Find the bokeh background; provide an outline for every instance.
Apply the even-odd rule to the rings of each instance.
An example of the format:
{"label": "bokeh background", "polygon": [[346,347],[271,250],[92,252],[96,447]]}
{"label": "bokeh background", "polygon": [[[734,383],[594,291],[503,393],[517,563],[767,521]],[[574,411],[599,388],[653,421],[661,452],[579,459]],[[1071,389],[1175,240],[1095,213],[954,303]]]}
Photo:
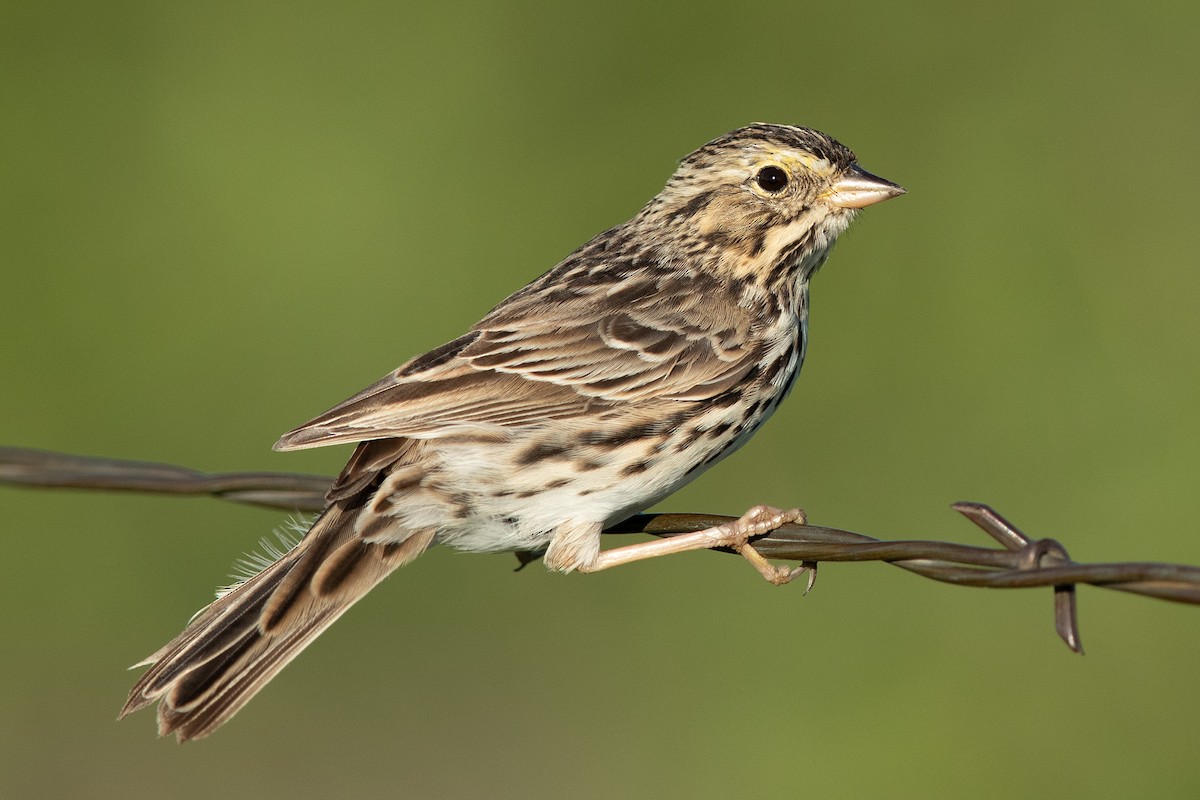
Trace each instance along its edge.
{"label": "bokeh background", "polygon": [[[757,502],[806,506],[813,520],[889,538],[985,539],[947,508],[955,499],[987,500],[1033,535],[1060,537],[1078,559],[1200,562],[1200,364],[1200,194],[1200,55],[1195,4],[1178,3],[765,3],[507,4],[10,2],[0,7],[0,443],[229,469],[335,472],[349,448],[274,455],[273,439],[419,352],[445,341],[593,234],[628,217],[659,189],[678,158],[710,138],[754,120],[811,124],[851,145],[867,168],[907,186],[909,196],[864,212],[815,282],[808,363],[792,399],[751,445],[663,506],[735,514]],[[0,797],[35,797],[826,797],[1197,796],[1198,610],[1084,588],[1081,599],[1085,657],[1072,656],[1053,636],[1050,592],[993,592],[935,585],[884,565],[825,565],[815,592],[771,588],[735,559],[702,552],[585,577],[513,571],[511,557],[432,552],[371,594],[214,738],[183,747],[155,738],[150,714],[115,723],[137,660],[169,638],[282,515],[203,500],[0,489]]]}

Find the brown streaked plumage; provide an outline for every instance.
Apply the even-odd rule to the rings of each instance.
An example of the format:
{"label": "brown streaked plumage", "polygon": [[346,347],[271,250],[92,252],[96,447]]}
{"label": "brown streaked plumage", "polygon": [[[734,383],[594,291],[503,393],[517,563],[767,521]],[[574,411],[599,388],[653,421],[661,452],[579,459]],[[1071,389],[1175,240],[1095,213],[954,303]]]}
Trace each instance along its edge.
{"label": "brown streaked plumage", "polygon": [[374,385],[278,440],[281,451],[350,442],[358,446],[328,495],[329,506],[295,547],[201,611],[180,635],[142,663],[151,666],[133,688],[121,716],[158,701],[159,730],[184,740],[205,736],[228,719],[317,635],[388,574],[437,542],[468,551],[542,551],[550,569],[593,571],[660,554],[720,545],[736,547],[773,582],[787,582],[797,573],[769,566],[747,540],[801,514],[753,508],[738,523],[667,540],[600,551],[600,531],[660,500],[743,444],[785,397],[805,355],[808,282],[858,209],[904,192],[856,166],[854,153],[824,134],[800,127],[756,124],[717,138],[686,157],[663,190],[632,219],[593,238],[548,272],[502,302],[465,335],[410,361]]}

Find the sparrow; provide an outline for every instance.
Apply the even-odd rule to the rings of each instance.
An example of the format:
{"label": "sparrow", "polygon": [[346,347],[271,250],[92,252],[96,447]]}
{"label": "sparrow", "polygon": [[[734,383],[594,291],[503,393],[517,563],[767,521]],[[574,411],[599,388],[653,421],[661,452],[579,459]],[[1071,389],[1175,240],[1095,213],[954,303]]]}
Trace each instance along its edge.
{"label": "sparrow", "polygon": [[801,571],[773,566],[753,548],[752,539],[790,521],[803,521],[803,512],[756,505],[734,523],[664,539],[601,550],[601,532],[663,499],[742,446],[785,399],[805,357],[809,283],[859,209],[905,193],[903,188],[863,170],[852,151],[827,135],[805,127],[755,123],[716,138],[685,157],[662,190],[631,219],[592,238],[547,272],[501,302],[465,334],[407,362],[373,385],[280,438],[274,449],[289,450],[353,443],[356,449],[327,494],[327,506],[297,543],[264,568],[224,591],[167,644],[136,666],[150,666],[132,689],[121,717],[158,702],[158,731],[185,740],[204,737],[228,720],[317,636],[384,578],[435,544],[473,552],[539,552],[550,570],[592,572],[659,555],[720,546],[735,548],[771,582],[785,583]]}

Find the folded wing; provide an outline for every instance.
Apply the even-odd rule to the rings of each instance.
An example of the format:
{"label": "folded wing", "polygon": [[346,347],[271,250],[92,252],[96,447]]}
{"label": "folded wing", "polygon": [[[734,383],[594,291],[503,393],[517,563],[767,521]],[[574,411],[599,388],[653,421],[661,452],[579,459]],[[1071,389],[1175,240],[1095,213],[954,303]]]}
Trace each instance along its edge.
{"label": "folded wing", "polygon": [[432,438],[467,433],[504,435],[510,429],[617,409],[621,404],[696,401],[711,398],[731,389],[758,365],[763,348],[751,329],[751,317],[729,288],[715,283],[646,278],[614,280],[604,295],[593,290],[576,296],[549,298],[532,287],[508,299],[464,336],[411,361],[367,389],[281,438],[275,449],[288,450],[391,437]]}

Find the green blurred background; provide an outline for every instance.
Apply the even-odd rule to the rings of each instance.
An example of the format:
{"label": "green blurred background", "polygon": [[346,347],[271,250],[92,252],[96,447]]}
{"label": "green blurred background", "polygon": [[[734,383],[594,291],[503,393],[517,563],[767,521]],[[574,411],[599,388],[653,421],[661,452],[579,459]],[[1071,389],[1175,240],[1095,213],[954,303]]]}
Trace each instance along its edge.
{"label": "green blurred background", "polygon": [[[802,504],[816,521],[882,536],[985,541],[947,506],[958,499],[987,500],[1033,535],[1060,537],[1077,559],[1199,562],[1199,287],[1200,14],[1192,3],[1010,3],[998,8],[866,1],[852,4],[615,2],[571,9],[556,4],[7,3],[0,9],[1,443],[179,463],[205,469],[337,470],[349,448],[274,455],[273,439],[414,355],[450,338],[591,235],[628,217],[659,189],[678,158],[715,135],[755,120],[811,124],[853,146],[865,167],[907,186],[909,196],[864,212],[815,282],[808,363],[792,399],[752,444],[663,507],[737,514],[753,503]],[[123,668],[166,641],[282,515],[202,500],[0,489],[6,547],[0,570],[0,797],[62,797],[826,797],[1197,796],[1198,609],[1083,589],[1084,658],[1072,655],[1053,637],[1050,593],[967,590],[930,583],[884,565],[825,565],[815,593],[769,587],[737,560],[701,552],[585,577],[512,572],[512,558],[434,551],[375,591],[214,738],[184,747],[155,738],[150,714],[113,722],[134,675]]]}

